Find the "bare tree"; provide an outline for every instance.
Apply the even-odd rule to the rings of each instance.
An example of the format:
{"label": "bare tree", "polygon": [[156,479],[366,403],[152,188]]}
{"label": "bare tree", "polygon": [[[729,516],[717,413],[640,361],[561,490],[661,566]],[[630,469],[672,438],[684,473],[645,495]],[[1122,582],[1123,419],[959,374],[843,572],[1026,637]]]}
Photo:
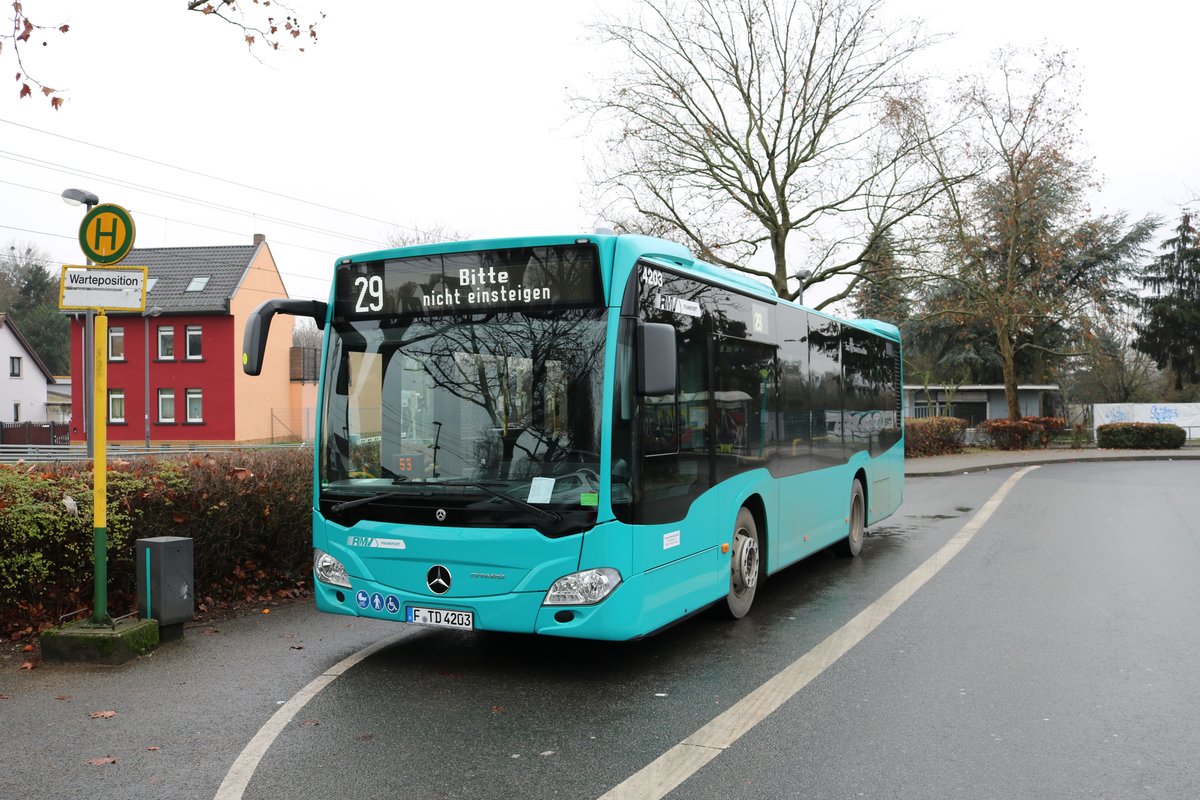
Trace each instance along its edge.
{"label": "bare tree", "polygon": [[[250,52],[256,56],[260,49],[279,50],[288,42],[304,42],[317,40],[316,23],[303,23],[294,9],[275,0],[185,0],[186,10],[203,14],[227,22],[240,32]],[[25,9],[29,1],[15,0],[12,5],[10,30],[0,33],[0,55],[7,43],[17,66],[16,78],[21,98],[32,96],[35,90],[47,97],[55,110],[59,109],[64,101],[63,93],[29,74],[22,54],[30,44],[39,40],[44,47],[49,44],[48,38],[56,33],[65,35],[71,30],[68,24],[45,25],[34,23]],[[305,46],[296,46],[303,53]]]}
{"label": "bare tree", "polygon": [[[925,116],[921,82],[904,73],[905,62],[934,42],[914,23],[888,28],[880,16],[882,0],[643,0],[635,19],[608,19],[595,26],[601,37],[621,48],[625,66],[610,82],[613,89],[599,98],[577,98],[575,103],[604,134],[602,162],[594,168],[597,212],[627,229],[664,234],[688,245],[705,260],[769,280],[779,294],[793,299],[808,286],[839,277],[846,289],[821,305],[851,297],[867,256],[885,235],[897,240],[906,222],[926,208],[944,187],[927,172],[924,153],[934,132]],[[763,269],[751,265],[752,258],[764,247],[772,258]]]}
{"label": "bare tree", "polygon": [[441,223],[437,223],[432,226],[424,228],[396,226],[387,236],[388,243],[393,247],[403,247],[426,244],[432,244],[462,240],[468,237]]}
{"label": "bare tree", "polygon": [[307,349],[321,350],[323,342],[323,333],[317,326],[314,320],[304,317],[297,317],[292,332],[292,346]]}
{"label": "bare tree", "polygon": [[[1110,319],[1133,299],[1128,282],[1158,221],[1150,217],[1127,226],[1124,215],[1092,216],[1086,204],[1086,193],[1094,184],[1092,163],[1079,156],[1076,125],[1078,88],[1072,68],[1060,52],[1001,51],[986,76],[965,80],[958,102],[972,122],[931,154],[947,178],[946,194],[934,227],[938,244],[929,257],[925,313],[963,327],[981,322],[991,333],[1001,363],[1010,419],[1020,418],[1017,396],[1018,356],[1023,352],[1036,359],[1078,356],[1088,352],[1089,332],[1098,320]],[[957,180],[964,172],[978,176],[965,184]]]}

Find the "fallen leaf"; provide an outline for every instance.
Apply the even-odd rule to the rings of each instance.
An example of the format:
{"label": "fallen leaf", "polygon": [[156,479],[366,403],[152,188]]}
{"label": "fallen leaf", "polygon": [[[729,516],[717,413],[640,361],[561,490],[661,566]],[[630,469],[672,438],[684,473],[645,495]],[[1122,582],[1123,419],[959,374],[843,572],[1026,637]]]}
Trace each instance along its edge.
{"label": "fallen leaf", "polygon": [[11,699],[11,696],[7,694],[0,694],[0,701],[9,700]]}
{"label": "fallen leaf", "polygon": [[304,645],[294,644],[290,646],[290,649],[296,650],[300,650],[304,649]]}
{"label": "fallen leaf", "polygon": [[493,705],[490,709],[492,713],[497,714],[501,714],[505,713],[505,709],[501,706]]}
{"label": "fallen leaf", "polygon": [[268,614],[270,613],[270,609],[263,609],[262,612],[263,615]]}
{"label": "fallen leaf", "polygon": [[365,733],[355,737],[355,741],[361,742],[365,742],[373,740],[375,738],[375,734],[371,733]]}
{"label": "fallen leaf", "polygon": [[91,712],[88,716],[92,719],[108,719],[116,716],[117,712],[114,710],[105,710],[103,711],[99,711]]}
{"label": "fallen leaf", "polygon": [[107,756],[105,757],[93,758],[86,761],[85,764],[93,766],[99,766],[118,763],[116,757]]}
{"label": "fallen leaf", "polygon": [[159,751],[161,747],[157,746],[149,746],[145,749],[148,751]]}
{"label": "fallen leaf", "polygon": [[58,695],[53,699],[60,701],[64,701],[68,702],[72,700],[72,695]]}
{"label": "fallen leaf", "polygon": [[23,652],[33,652],[34,648],[33,644],[28,644],[23,647]]}
{"label": "fallen leaf", "polygon": [[319,721],[311,719],[305,719],[307,720],[302,720],[300,724],[305,727],[315,727],[319,725]]}
{"label": "fallen leaf", "polygon": [[25,670],[31,670],[35,668],[35,664],[30,661],[26,661],[21,664],[20,669]]}

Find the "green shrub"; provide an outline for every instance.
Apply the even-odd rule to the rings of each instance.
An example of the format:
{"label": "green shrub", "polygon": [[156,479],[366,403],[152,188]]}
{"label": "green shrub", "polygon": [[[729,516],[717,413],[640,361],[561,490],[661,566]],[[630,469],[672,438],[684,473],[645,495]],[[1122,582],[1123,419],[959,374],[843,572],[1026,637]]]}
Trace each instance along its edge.
{"label": "green shrub", "polygon": [[964,448],[964,435],[967,425],[965,420],[952,417],[930,417],[926,418],[910,418],[905,420],[905,456],[910,457],[917,457],[961,453]]}
{"label": "green shrub", "polygon": [[[163,536],[185,536],[193,539],[194,578],[198,603],[249,600],[277,593],[294,593],[307,582],[311,566],[311,518],[312,450],[290,449],[186,457],[178,460],[143,459],[110,463],[106,477],[109,595],[109,609],[115,616],[132,609],[135,591],[134,554],[136,539]],[[52,466],[17,467],[0,465],[0,634],[36,630],[56,621],[59,616],[90,604],[93,587],[92,464],[60,464]]]}
{"label": "green shrub", "polygon": [[1172,424],[1154,423],[1110,423],[1097,427],[1097,446],[1101,448],[1122,449],[1180,449],[1186,440],[1186,434],[1183,428]]}

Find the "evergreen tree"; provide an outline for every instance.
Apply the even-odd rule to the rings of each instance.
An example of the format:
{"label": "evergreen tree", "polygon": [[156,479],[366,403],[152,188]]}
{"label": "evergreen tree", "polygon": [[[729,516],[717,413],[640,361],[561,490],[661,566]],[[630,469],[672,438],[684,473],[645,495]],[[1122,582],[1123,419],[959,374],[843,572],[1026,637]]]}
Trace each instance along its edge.
{"label": "evergreen tree", "polygon": [[11,315],[21,333],[51,374],[62,375],[70,371],[69,349],[70,327],[68,318],[58,311],[58,287],[56,278],[49,270],[50,258],[34,246],[19,247],[11,244],[0,258],[0,311]]}
{"label": "evergreen tree", "polygon": [[1159,369],[1170,369],[1174,376],[1174,386],[1177,391],[1183,389],[1185,383],[1196,383],[1200,378],[1200,240],[1190,212],[1185,211],[1174,236],[1162,242],[1163,254],[1146,267],[1141,282],[1154,293],[1141,301],[1145,321],[1135,326],[1138,334],[1133,347],[1154,359]]}

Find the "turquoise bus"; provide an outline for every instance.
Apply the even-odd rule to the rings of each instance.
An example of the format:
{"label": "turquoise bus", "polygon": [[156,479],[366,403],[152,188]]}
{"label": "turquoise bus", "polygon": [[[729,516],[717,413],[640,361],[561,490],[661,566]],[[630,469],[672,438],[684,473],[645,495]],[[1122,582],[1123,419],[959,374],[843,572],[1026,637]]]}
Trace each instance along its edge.
{"label": "turquoise bus", "polygon": [[903,429],[900,337],[896,327],[882,322],[840,320],[781,299],[771,288],[743,275],[698,261],[679,244],[641,236],[599,234],[460,242],[400,248],[344,258],[336,263],[330,302],[279,299],[264,302],[246,323],[244,371],[259,374],[271,318],[277,313],[312,317],[325,332],[313,493],[315,602],[321,611],[443,627],[618,640],[645,636],[712,606],[737,619],[747,614],[765,577],[831,545],[854,557],[863,545],[864,528],[896,511],[903,494]]}

